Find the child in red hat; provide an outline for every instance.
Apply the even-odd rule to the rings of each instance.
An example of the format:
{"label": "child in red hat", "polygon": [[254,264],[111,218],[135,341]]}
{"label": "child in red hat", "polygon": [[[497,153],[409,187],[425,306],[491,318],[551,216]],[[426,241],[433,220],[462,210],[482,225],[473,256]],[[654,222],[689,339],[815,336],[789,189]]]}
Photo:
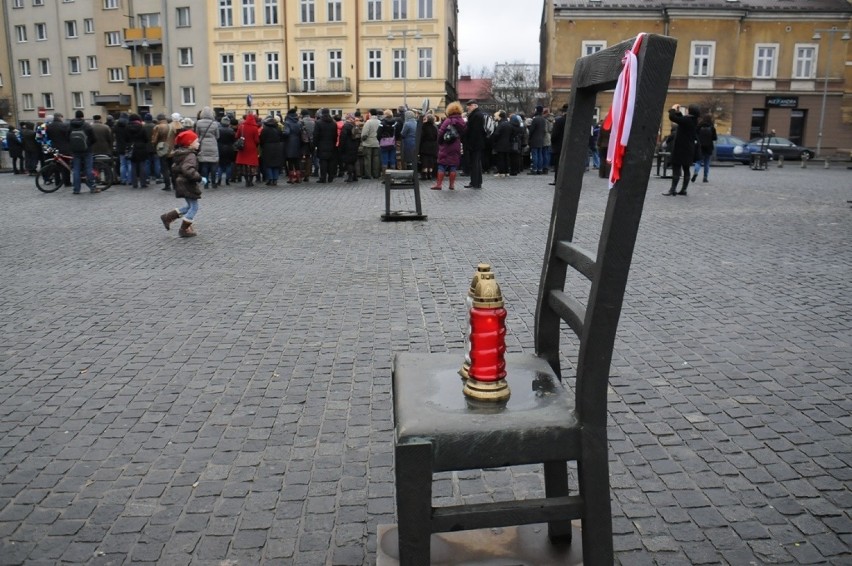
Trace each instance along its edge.
{"label": "child in red hat", "polygon": [[178,234],[182,237],[194,237],[196,233],[193,228],[193,221],[199,207],[198,202],[202,192],[199,182],[207,182],[198,171],[198,165],[197,152],[199,148],[199,140],[197,134],[191,130],[183,130],[175,138],[175,147],[172,158],[172,166],[171,171],[175,179],[174,185],[176,197],[186,199],[186,206],[174,209],[160,216],[165,229],[170,230],[170,224],[179,218],[184,217]]}

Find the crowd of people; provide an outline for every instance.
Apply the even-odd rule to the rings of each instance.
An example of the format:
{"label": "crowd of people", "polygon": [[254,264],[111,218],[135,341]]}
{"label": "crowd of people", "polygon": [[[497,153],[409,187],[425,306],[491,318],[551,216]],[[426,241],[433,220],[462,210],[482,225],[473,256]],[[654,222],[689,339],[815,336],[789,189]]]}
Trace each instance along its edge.
{"label": "crowd of people", "polygon": [[[218,115],[206,106],[193,118],[174,113],[169,116],[121,112],[119,117],[94,115],[89,121],[79,109],[68,122],[60,112],[46,118],[43,123],[22,122],[19,129],[11,128],[6,140],[16,174],[36,175],[47,157],[46,146],[73,158],[72,179],[62,179],[79,194],[94,155],[113,156],[117,183],[139,189],[158,184],[188,203],[160,216],[167,230],[173,221],[182,218],[180,236],[195,236],[192,224],[202,190],[237,184],[277,186],[282,178],[289,184],[308,182],[315,177],[317,183],[356,182],[360,179],[380,179],[388,169],[415,169],[422,180],[433,181],[432,190],[455,189],[459,173],[470,178],[465,188],[482,189],[485,174],[500,178],[519,175],[526,167],[530,176],[555,172],[565,115],[555,118],[546,107],[538,106],[531,117],[500,110],[486,113],[475,100],[449,103],[442,116],[430,111],[424,113],[404,107],[334,115],[326,108],[313,113],[292,108],[285,114],[260,115],[250,111],[238,119],[233,115]],[[86,180],[92,193],[98,192],[91,180]]]}

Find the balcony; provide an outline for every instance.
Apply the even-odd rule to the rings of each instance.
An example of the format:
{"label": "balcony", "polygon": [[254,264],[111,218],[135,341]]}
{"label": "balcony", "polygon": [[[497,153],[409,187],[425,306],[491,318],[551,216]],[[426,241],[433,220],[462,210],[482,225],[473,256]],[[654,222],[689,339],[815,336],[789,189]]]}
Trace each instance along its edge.
{"label": "balcony", "polygon": [[289,79],[289,93],[292,95],[306,94],[315,95],[324,95],[351,94],[351,90],[349,77],[340,79],[315,79],[311,81],[304,81],[301,79]]}
{"label": "balcony", "polygon": [[145,84],[159,84],[165,82],[165,67],[162,65],[151,65],[149,66],[128,66],[128,82],[130,85]]}
{"label": "balcony", "polygon": [[140,46],[144,48],[151,46],[158,46],[162,45],[162,27],[144,27],[142,28],[124,28],[124,42],[129,46]]}

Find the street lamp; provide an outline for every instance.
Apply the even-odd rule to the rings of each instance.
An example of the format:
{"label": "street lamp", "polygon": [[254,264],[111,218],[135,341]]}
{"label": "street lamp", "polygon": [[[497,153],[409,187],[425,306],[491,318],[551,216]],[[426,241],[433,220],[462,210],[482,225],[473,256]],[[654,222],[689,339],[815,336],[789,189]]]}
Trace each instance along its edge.
{"label": "street lamp", "polygon": [[408,65],[407,38],[409,34],[413,34],[413,38],[418,40],[422,37],[418,29],[404,29],[400,30],[391,30],[387,36],[389,40],[394,40],[396,36],[395,34],[401,34],[403,39],[403,50],[404,54],[403,63],[403,78],[404,104],[407,110],[408,107],[407,100],[407,87]]}
{"label": "street lamp", "polygon": [[843,33],[840,40],[847,41],[851,38],[848,30],[830,29],[816,29],[812,39],[816,41],[821,40],[821,33],[825,33],[829,34],[828,50],[824,75],[822,99],[816,153],[817,157],[821,157],[821,149],[823,134],[824,122],[826,105],[827,91],[834,34],[839,33]]}

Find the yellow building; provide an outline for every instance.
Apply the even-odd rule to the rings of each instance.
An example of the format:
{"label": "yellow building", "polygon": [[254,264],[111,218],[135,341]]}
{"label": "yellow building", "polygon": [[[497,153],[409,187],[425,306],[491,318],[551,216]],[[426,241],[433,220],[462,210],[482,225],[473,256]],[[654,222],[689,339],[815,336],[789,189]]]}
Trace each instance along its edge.
{"label": "yellow building", "polygon": [[426,98],[432,108],[442,107],[456,96],[458,57],[456,41],[457,0],[301,0],[297,2],[208,0],[208,26],[211,105],[222,111],[241,114],[250,108],[262,115],[294,108],[314,110],[324,107],[340,113],[373,108],[395,108],[401,104],[419,108]]}
{"label": "yellow building", "polygon": [[[852,14],[852,4],[846,0],[704,0],[700,2],[669,0],[620,1],[616,0],[545,0],[542,24],[542,83],[557,108],[569,99],[575,59],[645,32],[670,35],[679,41],[666,105],[696,103],[715,115],[719,133],[729,133],[747,140],[774,129],[778,135],[828,154],[852,148],[852,68],[849,55]],[[611,106],[611,93],[601,94],[598,109],[601,118]]]}

